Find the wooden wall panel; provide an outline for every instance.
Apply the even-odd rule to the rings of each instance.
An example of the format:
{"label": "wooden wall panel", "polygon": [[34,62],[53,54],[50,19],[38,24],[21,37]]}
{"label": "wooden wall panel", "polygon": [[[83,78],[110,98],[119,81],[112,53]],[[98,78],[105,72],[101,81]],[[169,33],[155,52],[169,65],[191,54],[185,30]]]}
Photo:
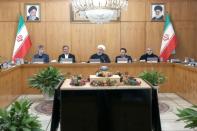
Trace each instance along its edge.
{"label": "wooden wall panel", "polygon": [[189,1],[191,0],[181,0],[180,2],[173,0],[174,1],[170,1],[168,5],[169,7],[169,12],[171,16],[171,18],[175,21],[179,21],[192,20],[193,18],[192,16],[191,18],[190,11],[191,13],[190,9],[191,10],[189,5]]}
{"label": "wooden wall panel", "polygon": [[148,47],[153,49],[153,52],[158,55],[159,55],[161,45],[163,33],[164,23],[162,22],[147,22],[146,25],[146,47],[144,48],[148,48]]}
{"label": "wooden wall panel", "polygon": [[197,17],[194,16],[197,16],[197,7],[196,9],[197,1],[195,0],[190,0],[189,3],[189,7],[190,11],[189,16],[193,16],[189,19],[195,20],[193,21],[197,21]]}
{"label": "wooden wall panel", "polygon": [[102,43],[106,46],[106,52],[109,56],[111,61],[114,61],[115,59],[115,55],[116,57],[119,53],[120,45],[120,23],[110,23],[112,24],[96,25],[95,24],[96,29],[95,36],[96,41],[95,42],[97,46],[99,44]]}
{"label": "wooden wall panel", "polygon": [[70,23],[68,22],[47,22],[46,25],[46,36],[47,44],[46,42],[47,48],[47,52],[50,52],[50,59],[55,59],[57,60],[59,55],[62,53],[62,46],[64,45],[68,45],[70,46],[70,50],[72,53],[71,38],[71,32]]}
{"label": "wooden wall panel", "polygon": [[121,21],[145,21],[146,11],[146,0],[129,0],[128,8],[127,10],[123,10],[121,14]]}
{"label": "wooden wall panel", "polygon": [[2,107],[6,107],[15,99],[20,95],[22,94],[22,90],[21,89],[22,85],[21,80],[22,82],[21,75],[21,68],[19,67],[14,67],[14,68],[6,70],[7,71],[1,71],[0,74],[0,108]]}
{"label": "wooden wall panel", "polygon": [[7,1],[8,2],[4,1],[1,1],[0,4],[0,21],[4,21],[8,22],[13,21],[17,21],[20,13],[19,7],[20,7],[19,3],[14,1],[9,1],[11,2]]}
{"label": "wooden wall panel", "polygon": [[0,56],[4,57],[3,58],[3,60],[7,60],[11,59],[12,54],[14,46],[15,39],[16,35],[16,29],[17,23],[15,22],[0,22]]}
{"label": "wooden wall panel", "polygon": [[[184,57],[188,57],[195,56],[197,54],[196,50],[195,46],[196,48],[196,38],[197,28],[197,24],[195,24],[192,22],[177,22],[173,24],[176,26],[176,32],[178,40],[178,45],[176,50],[177,56],[181,57],[183,59]],[[180,52],[180,50],[182,51],[184,52]]]}
{"label": "wooden wall panel", "polygon": [[91,55],[96,52],[96,48],[97,44],[95,42],[95,25],[93,24],[71,24],[72,28],[71,34],[72,40],[72,53],[74,53],[77,61],[88,61],[88,60],[90,56]]}
{"label": "wooden wall panel", "polygon": [[174,77],[174,81],[178,81],[175,85],[177,90],[177,94],[185,98],[185,99],[190,101],[191,103],[196,104],[197,104],[196,98],[197,94],[196,95],[197,91],[197,85],[196,80],[197,82],[197,76],[195,68],[191,67],[185,67],[181,65],[178,65],[175,67],[176,77]]}
{"label": "wooden wall panel", "polygon": [[121,47],[126,48],[128,53],[134,59],[132,60],[137,59],[144,53],[145,47],[145,42],[146,38],[144,30],[145,30],[145,22],[122,22],[121,25]]}
{"label": "wooden wall panel", "polygon": [[70,21],[70,9],[69,2],[68,0],[64,0],[58,1],[50,0],[46,2],[46,21]]}

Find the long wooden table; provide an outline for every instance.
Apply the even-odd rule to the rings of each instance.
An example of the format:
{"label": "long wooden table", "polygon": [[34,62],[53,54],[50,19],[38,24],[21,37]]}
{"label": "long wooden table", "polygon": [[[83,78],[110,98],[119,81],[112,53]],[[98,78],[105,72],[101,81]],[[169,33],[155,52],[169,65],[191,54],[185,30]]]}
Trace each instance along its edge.
{"label": "long wooden table", "polygon": [[18,96],[22,94],[36,94],[40,92],[35,89],[29,88],[27,79],[32,76],[40,70],[49,66],[53,66],[59,69],[62,73],[81,74],[87,76],[94,73],[98,70],[101,65],[107,65],[112,72],[119,71],[123,72],[127,72],[133,76],[137,76],[141,72],[145,70],[155,70],[160,72],[164,74],[167,78],[166,84],[161,85],[159,91],[162,92],[176,93],[192,103],[197,105],[197,68],[193,67],[188,67],[180,64],[164,63],[141,63],[121,64],[117,64],[113,63],[109,64],[84,64],[81,63],[77,64],[27,64],[14,67],[10,69],[4,70],[0,72],[0,107],[5,107],[11,102]]}

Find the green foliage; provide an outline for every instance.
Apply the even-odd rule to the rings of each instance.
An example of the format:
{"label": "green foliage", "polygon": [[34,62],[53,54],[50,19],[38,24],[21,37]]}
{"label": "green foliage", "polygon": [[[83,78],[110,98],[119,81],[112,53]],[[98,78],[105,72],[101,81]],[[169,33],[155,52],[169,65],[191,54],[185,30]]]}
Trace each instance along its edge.
{"label": "green foliage", "polygon": [[40,90],[43,94],[47,94],[49,96],[53,96],[55,91],[55,87],[57,86],[60,81],[64,79],[64,77],[59,71],[59,70],[53,67],[50,66],[42,70],[33,76],[34,77],[29,78],[29,83],[32,88],[40,89]]}
{"label": "green foliage", "polygon": [[0,131],[42,131],[40,121],[36,120],[39,118],[36,116],[32,116],[28,111],[30,107],[32,104],[29,100],[25,99],[22,99],[22,100],[14,102],[9,109],[9,110],[4,109],[0,109]]}
{"label": "green foliage", "polygon": [[145,80],[149,82],[154,86],[156,86],[160,84],[163,84],[164,83],[166,79],[164,75],[156,71],[151,71],[147,72],[149,71],[145,71],[139,74],[140,79],[141,77],[144,81]]}
{"label": "green foliage", "polygon": [[196,128],[197,126],[197,106],[193,106],[192,108],[187,108],[180,110],[182,109],[177,109],[178,113],[176,114],[180,119],[177,120],[180,121],[184,121],[186,124],[185,128]]}

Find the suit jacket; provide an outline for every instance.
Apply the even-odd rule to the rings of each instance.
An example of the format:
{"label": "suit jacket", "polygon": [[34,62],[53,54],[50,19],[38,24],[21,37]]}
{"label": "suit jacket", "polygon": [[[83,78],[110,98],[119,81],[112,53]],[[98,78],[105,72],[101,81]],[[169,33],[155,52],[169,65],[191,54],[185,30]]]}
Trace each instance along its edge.
{"label": "suit jacket", "polygon": [[157,58],[158,62],[160,62],[159,57],[157,55],[153,54],[149,55],[147,53],[143,55],[140,57],[140,60],[145,60],[146,62],[148,58]]}
{"label": "suit jacket", "polygon": [[49,63],[49,56],[47,54],[43,54],[40,56],[39,54],[35,54],[33,57],[33,62],[34,60],[35,59],[40,58],[38,59],[43,59],[44,64],[45,63]]}
{"label": "suit jacket", "polygon": [[[132,62],[132,60],[131,56],[125,55],[127,56],[123,57],[128,59],[128,63]],[[120,58],[124,58],[120,56],[117,56],[115,59],[116,64],[117,63],[117,59]]]}
{"label": "suit jacket", "polygon": [[[68,58],[72,58],[72,62],[75,63],[76,62],[75,57],[74,55],[69,53],[68,56]],[[61,54],[58,58],[58,62],[60,62],[61,58],[65,58],[65,54]]]}

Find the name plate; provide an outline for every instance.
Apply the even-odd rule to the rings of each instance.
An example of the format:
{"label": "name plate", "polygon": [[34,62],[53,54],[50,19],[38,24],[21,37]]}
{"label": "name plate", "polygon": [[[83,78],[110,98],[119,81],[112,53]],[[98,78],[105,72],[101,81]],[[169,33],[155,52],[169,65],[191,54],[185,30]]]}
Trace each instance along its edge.
{"label": "name plate", "polygon": [[152,58],[147,58],[147,63],[158,63],[158,58],[156,57],[150,57]]}
{"label": "name plate", "polygon": [[71,58],[61,58],[60,63],[65,64],[73,63],[73,59]]}
{"label": "name plate", "polygon": [[33,62],[33,64],[44,64],[44,62]]}
{"label": "name plate", "polygon": [[44,64],[44,59],[40,58],[34,58],[33,61],[34,64]]}
{"label": "name plate", "polygon": [[89,63],[101,63],[100,60],[101,59],[91,59],[90,58]]}
{"label": "name plate", "polygon": [[117,63],[128,63],[128,58],[117,58]]}

